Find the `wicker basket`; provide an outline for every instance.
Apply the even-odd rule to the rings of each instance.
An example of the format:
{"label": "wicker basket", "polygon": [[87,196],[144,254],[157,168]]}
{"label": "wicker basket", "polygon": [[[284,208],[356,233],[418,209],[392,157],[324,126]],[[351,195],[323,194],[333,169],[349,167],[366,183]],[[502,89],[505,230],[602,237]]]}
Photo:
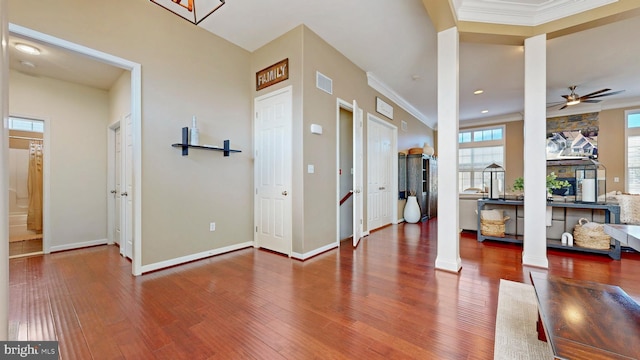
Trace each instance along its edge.
{"label": "wicker basket", "polygon": [[574,241],[577,246],[593,249],[606,250],[610,250],[610,236],[604,232],[604,226],[605,225],[589,221],[585,218],[581,218],[575,226],[573,231]]}
{"label": "wicker basket", "polygon": [[[507,216],[503,216],[501,211],[497,210],[483,210],[481,214],[481,234],[485,236],[500,237],[505,237],[505,222],[511,218]],[[499,211],[499,218],[496,218],[496,214],[490,212],[496,212]]]}

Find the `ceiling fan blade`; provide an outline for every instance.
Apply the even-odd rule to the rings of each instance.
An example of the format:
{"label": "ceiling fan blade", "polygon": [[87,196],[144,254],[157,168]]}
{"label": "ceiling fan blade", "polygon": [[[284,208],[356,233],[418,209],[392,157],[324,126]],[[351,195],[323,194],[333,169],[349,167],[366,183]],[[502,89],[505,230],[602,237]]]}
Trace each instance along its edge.
{"label": "ceiling fan blade", "polygon": [[602,89],[598,91],[597,91],[581,96],[581,98],[585,98],[592,97],[592,96],[600,94],[611,90],[612,89],[604,88],[606,89]]}
{"label": "ceiling fan blade", "polygon": [[565,104],[565,105],[558,109],[559,110],[565,109],[568,105]]}
{"label": "ceiling fan blade", "polygon": [[561,95],[562,97],[568,100],[568,99],[570,95]]}
{"label": "ceiling fan blade", "polygon": [[598,103],[602,101],[603,100],[591,99],[585,99],[580,101],[582,102],[580,103]]}
{"label": "ceiling fan blade", "polygon": [[619,90],[621,91],[617,91],[609,93],[592,96],[589,96],[589,98],[596,98],[601,97],[615,95],[623,92],[626,90]]}
{"label": "ceiling fan blade", "polygon": [[555,102],[549,103],[547,104],[547,108],[548,108],[556,106],[563,104],[566,104],[566,101],[558,101],[560,102]]}

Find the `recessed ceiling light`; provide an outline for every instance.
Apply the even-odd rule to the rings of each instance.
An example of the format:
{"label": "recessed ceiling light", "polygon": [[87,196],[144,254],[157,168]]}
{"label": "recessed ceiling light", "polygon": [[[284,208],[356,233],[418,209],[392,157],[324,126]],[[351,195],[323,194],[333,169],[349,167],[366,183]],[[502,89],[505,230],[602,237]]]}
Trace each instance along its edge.
{"label": "recessed ceiling light", "polygon": [[479,89],[473,92],[475,93],[473,94],[477,95],[482,94],[484,91],[481,89]]}
{"label": "recessed ceiling light", "polygon": [[484,114],[488,113],[490,111],[488,110],[482,110],[481,113]]}
{"label": "recessed ceiling light", "polygon": [[24,53],[32,55],[39,55],[41,51],[37,48],[33,46],[21,43],[17,43],[15,46],[16,49]]}
{"label": "recessed ceiling light", "polygon": [[419,79],[422,77],[419,75],[412,75],[412,80],[414,80],[414,81]]}
{"label": "recessed ceiling light", "polygon": [[30,68],[34,68],[37,66],[33,63],[28,61],[22,60],[21,59],[20,64],[23,66]]}

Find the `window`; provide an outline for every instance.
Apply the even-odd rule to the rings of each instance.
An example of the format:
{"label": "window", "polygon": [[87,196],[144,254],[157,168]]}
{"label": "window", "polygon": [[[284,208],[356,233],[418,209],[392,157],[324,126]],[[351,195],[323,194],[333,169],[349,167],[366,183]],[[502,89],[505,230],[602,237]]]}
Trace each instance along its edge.
{"label": "window", "polygon": [[626,111],[626,191],[630,193],[640,194],[640,110]]}
{"label": "window", "polygon": [[8,122],[9,120],[9,126],[8,124],[10,130],[14,130],[34,132],[38,132],[43,133],[44,131],[44,123],[42,120],[38,120],[25,118],[13,117],[9,117]]}
{"label": "window", "polygon": [[482,179],[482,171],[488,166],[495,163],[504,167],[504,126],[464,130],[459,132],[459,167],[458,171],[459,183],[459,191],[469,188],[478,188],[483,189],[484,185]]}

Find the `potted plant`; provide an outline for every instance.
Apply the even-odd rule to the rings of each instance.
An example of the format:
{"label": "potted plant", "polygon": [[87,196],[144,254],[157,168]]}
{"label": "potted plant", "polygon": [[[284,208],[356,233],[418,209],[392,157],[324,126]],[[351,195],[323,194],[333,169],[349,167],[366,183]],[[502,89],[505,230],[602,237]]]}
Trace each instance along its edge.
{"label": "potted plant", "polygon": [[[546,183],[547,193],[548,197],[551,197],[552,190],[557,189],[567,188],[571,186],[569,182],[565,180],[558,180],[557,175],[553,172],[552,172],[546,176]],[[513,186],[513,190],[524,191],[524,178],[520,177],[515,180]]]}

